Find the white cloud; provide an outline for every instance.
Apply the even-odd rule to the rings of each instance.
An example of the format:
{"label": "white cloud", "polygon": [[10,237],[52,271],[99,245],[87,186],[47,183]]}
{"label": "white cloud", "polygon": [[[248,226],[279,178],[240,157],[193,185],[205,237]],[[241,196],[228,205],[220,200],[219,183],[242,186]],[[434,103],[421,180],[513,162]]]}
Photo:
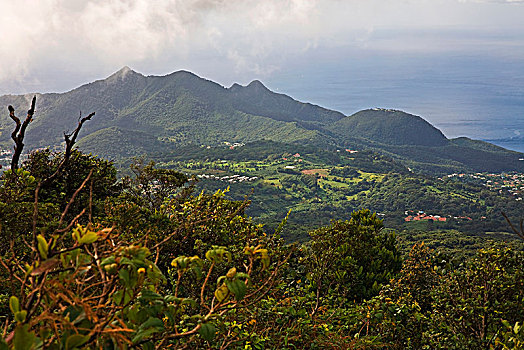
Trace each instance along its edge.
{"label": "white cloud", "polygon": [[124,65],[136,67],[146,73],[165,73],[181,68],[204,71],[209,74],[225,75],[225,70],[235,77],[273,74],[296,58],[326,47],[352,47],[364,50],[376,50],[406,52],[484,51],[491,47],[493,53],[504,53],[496,48],[510,49],[519,56],[523,36],[524,0],[263,0],[39,0],[2,0],[0,4],[0,93],[23,90],[28,86],[43,90],[72,88],[83,80],[106,75]]}
{"label": "white cloud", "polygon": [[523,3],[524,5],[524,0],[458,0],[461,2],[465,3],[469,2],[478,3],[492,3],[511,4],[516,4]]}

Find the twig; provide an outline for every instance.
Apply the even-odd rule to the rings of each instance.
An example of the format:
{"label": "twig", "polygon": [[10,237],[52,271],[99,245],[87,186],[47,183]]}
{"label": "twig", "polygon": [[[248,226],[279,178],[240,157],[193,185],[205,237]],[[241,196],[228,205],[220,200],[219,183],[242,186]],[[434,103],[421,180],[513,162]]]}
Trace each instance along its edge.
{"label": "twig", "polygon": [[61,215],[58,225],[58,227],[60,227],[70,207],[79,193],[84,187],[91,177],[92,174],[94,169],[91,169],[88,175],[85,179],[80,186],[73,194]]}
{"label": "twig", "polygon": [[208,273],[201,288],[201,296],[200,294],[201,300],[201,306],[205,307],[205,301],[204,297],[205,289],[209,280],[212,271],[215,265],[215,262],[213,261],[208,271]]}
{"label": "twig", "polygon": [[62,229],[58,229],[54,232],[59,233],[63,233],[68,231],[74,224],[79,218],[85,214],[86,208],[85,208],[70,222],[68,226]]}
{"label": "twig", "polygon": [[524,231],[523,224],[524,220],[522,218],[520,221],[520,231],[517,230],[508,217],[504,212],[501,212],[502,215],[505,219],[511,228],[513,232],[519,236],[520,238],[524,240]]}
{"label": "twig", "polygon": [[87,117],[81,118],[76,129],[71,133],[69,134],[64,133],[64,136],[66,144],[66,148],[64,158],[64,165],[66,164],[71,154],[72,148],[76,142],[77,137],[82,127],[85,122],[90,120],[95,114],[95,112],[90,113]]}
{"label": "twig", "polygon": [[92,221],[92,210],[93,192],[93,180],[92,178],[90,184],[89,201],[89,211],[88,220],[90,224]]}

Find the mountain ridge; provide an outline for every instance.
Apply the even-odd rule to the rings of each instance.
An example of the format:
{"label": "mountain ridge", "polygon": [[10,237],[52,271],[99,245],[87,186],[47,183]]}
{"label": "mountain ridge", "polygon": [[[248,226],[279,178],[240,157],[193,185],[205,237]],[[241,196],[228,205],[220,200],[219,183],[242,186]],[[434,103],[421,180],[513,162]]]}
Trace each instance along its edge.
{"label": "mountain ridge", "polygon": [[[26,143],[36,148],[49,146],[58,150],[62,141],[62,132],[74,128],[80,113],[96,112],[96,116],[82,131],[79,147],[117,160],[141,155],[150,156],[161,149],[168,152],[188,144],[215,146],[225,142],[252,142],[260,140],[310,144],[323,148],[366,148],[388,155],[418,170],[443,173],[462,168],[475,171],[524,171],[524,162],[517,161],[523,154],[503,149],[481,141],[461,139],[447,139],[442,132],[421,117],[401,111],[379,108],[362,110],[349,116],[314,104],[299,101],[287,95],[270,91],[260,80],[254,80],[245,86],[235,83],[228,88],[188,71],[181,70],[162,76],[145,76],[126,66],[104,79],[96,80],[64,93],[38,94],[35,119],[28,129]],[[19,112],[27,108],[29,95],[0,95],[0,104],[13,105]],[[0,117],[0,146],[9,147],[12,122],[6,114]],[[117,146],[118,139],[122,140],[122,147]],[[136,135],[149,142],[140,142]],[[472,157],[486,159],[484,163]],[[437,161],[432,160],[431,154],[435,154]],[[102,138],[113,138],[110,143]],[[103,148],[112,145],[110,151]]]}

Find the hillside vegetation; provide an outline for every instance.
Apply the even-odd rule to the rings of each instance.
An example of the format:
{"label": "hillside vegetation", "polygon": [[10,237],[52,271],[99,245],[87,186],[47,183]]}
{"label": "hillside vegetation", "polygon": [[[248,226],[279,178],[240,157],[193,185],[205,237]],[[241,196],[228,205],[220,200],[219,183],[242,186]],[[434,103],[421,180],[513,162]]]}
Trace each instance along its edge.
{"label": "hillside vegetation", "polygon": [[[119,164],[128,163],[130,158],[137,156],[156,157],[190,144],[215,147],[225,142],[248,143],[263,140],[314,146],[320,149],[369,149],[392,158],[415,170],[433,174],[444,174],[461,171],[519,171],[524,172],[523,155],[483,142],[462,138],[449,140],[437,129],[421,118],[401,111],[381,109],[364,110],[349,116],[272,92],[259,81],[254,81],[246,86],[236,84],[227,88],[183,70],[164,76],[144,76],[125,67],[106,79],[87,84],[62,94],[39,94],[38,118],[34,119],[28,129],[27,141],[32,148],[47,147],[59,150],[65,125],[73,125],[82,111],[95,110],[98,118],[86,126],[79,144],[81,149],[113,159]],[[9,149],[10,121],[8,115],[0,115],[0,148]],[[30,96],[1,96],[0,105],[13,104],[16,109],[24,108]]]}
{"label": "hillside vegetation", "polygon": [[[459,230],[461,234],[476,235],[481,242],[486,232],[506,232],[509,228],[500,213],[504,211],[513,220],[518,220],[524,208],[523,201],[518,199],[524,195],[521,189],[524,177],[513,181],[514,194],[501,187],[489,188],[488,180],[466,181],[461,177],[434,177],[414,173],[392,159],[370,151],[348,152],[344,150],[319,150],[315,147],[266,141],[261,141],[233,148],[226,145],[208,148],[187,146],[174,153],[159,156],[157,166],[181,171],[197,180],[196,187],[212,192],[229,187],[228,198],[242,200],[247,194],[251,204],[247,213],[270,230],[276,228],[285,214],[291,209],[286,228],[281,235],[289,241],[306,240],[308,230],[329,224],[331,220],[345,219],[348,212],[364,208],[370,209],[379,213],[387,226],[401,230]],[[412,216],[420,211],[442,217],[446,221],[428,220],[408,222],[406,211]],[[497,179],[509,179],[518,175],[502,174]]]}
{"label": "hillside vegetation", "polygon": [[[438,179],[418,175],[394,161],[371,151],[319,150],[313,146],[263,141],[252,144],[234,144],[226,148],[185,146],[186,156],[170,154],[171,162],[162,165],[183,168],[187,174],[138,161],[130,165],[131,175],[118,180],[114,163],[74,149],[79,133],[95,114],[81,118],[73,132],[64,135],[65,151],[37,150],[20,163],[27,128],[35,116],[35,97],[25,119],[18,119],[15,108],[9,106],[10,117],[16,125],[12,135],[16,146],[8,168],[0,176],[0,317],[4,327],[0,339],[1,349],[270,349],[520,349],[524,344],[524,231],[508,216],[509,234],[489,235],[498,242],[488,241],[485,236],[466,236],[456,230],[411,230],[399,239],[393,229],[384,227],[383,213],[343,208],[344,217],[312,229],[306,224],[308,242],[288,244],[282,238],[292,218],[290,213],[270,232],[246,214],[250,201],[227,199],[225,190],[200,191],[187,175],[197,175],[203,185],[245,185],[247,181],[268,194],[252,205],[262,219],[280,201],[294,203],[304,212],[311,209],[321,223],[324,202],[333,196],[331,204],[354,203],[394,211],[401,207],[432,204],[457,216],[464,210],[491,210],[518,201],[497,191],[522,179],[517,175],[473,174],[464,182],[454,180],[458,174]],[[428,239],[431,245],[443,244],[436,252],[417,239]],[[477,251],[463,249],[465,245],[474,245]],[[485,189],[478,183],[490,179]],[[514,242],[503,243],[510,236]]]}
{"label": "hillside vegetation", "polygon": [[[425,236],[419,230],[399,241],[396,234],[374,213],[366,209],[346,212],[343,218],[309,231],[307,243],[286,244],[280,235],[286,230],[289,213],[272,233],[245,214],[250,202],[227,200],[225,191],[198,191],[185,174],[138,161],[130,166],[133,176],[117,181],[114,163],[73,149],[80,130],[95,114],[82,118],[74,132],[65,135],[65,152],[53,152],[48,149],[33,152],[20,164],[16,158],[22,151],[25,129],[33,118],[35,100],[22,123],[10,105],[10,117],[19,124],[14,131],[15,151],[10,166],[0,177],[0,316],[4,325],[0,340],[1,349],[189,349],[480,349],[520,349],[524,343],[524,256],[522,244],[484,242],[480,250],[462,256],[433,250],[421,241],[404,251],[401,245]],[[187,148],[188,153],[202,158],[185,163],[185,169],[215,171],[199,176],[233,184],[260,179],[247,174],[260,171],[261,185],[283,189],[292,186],[303,202],[314,196],[320,204],[326,195],[347,195],[350,190],[370,200],[369,205],[393,206],[397,201],[374,203],[373,190],[362,183],[374,184],[380,196],[400,197],[396,183],[416,196],[408,201],[425,197],[442,204],[442,210],[456,210],[463,201],[497,207],[496,196],[473,194],[476,185],[426,179],[373,152],[315,152],[312,146],[302,146],[297,153],[274,154],[298,145],[267,142],[257,143],[252,157],[246,145],[229,148]],[[456,246],[473,242],[450,230],[444,242]],[[514,239],[524,240],[523,229],[510,226]],[[237,159],[230,151],[246,147]],[[239,171],[245,176],[223,175]]]}
{"label": "hillside vegetation", "polygon": [[446,145],[448,142],[447,138],[441,132],[426,121],[421,118],[401,111],[381,109],[378,108],[361,111],[351,116],[342,119],[334,123],[329,129],[342,137],[346,136],[351,137],[360,137],[385,144],[398,145],[407,145],[430,146],[436,147]]}

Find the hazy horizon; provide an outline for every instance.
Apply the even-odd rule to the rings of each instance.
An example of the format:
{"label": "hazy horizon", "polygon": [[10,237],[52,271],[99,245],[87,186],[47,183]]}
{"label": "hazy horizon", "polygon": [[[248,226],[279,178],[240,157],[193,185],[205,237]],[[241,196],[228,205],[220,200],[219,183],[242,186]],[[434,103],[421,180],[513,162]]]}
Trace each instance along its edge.
{"label": "hazy horizon", "polygon": [[0,32],[4,34],[0,54],[0,95],[34,92],[64,92],[98,79],[103,79],[126,65],[145,75],[162,75],[183,69],[226,86],[236,83],[246,84],[255,79],[261,80],[272,90],[287,94],[297,99],[350,114],[364,108],[381,107],[401,109],[423,117],[442,130],[448,137],[465,136],[487,140],[506,139],[523,143],[524,75],[524,0],[378,0],[362,1],[269,0],[262,2],[251,0],[158,0],[153,4],[146,0],[44,0],[38,2],[7,0],[0,3]]}

